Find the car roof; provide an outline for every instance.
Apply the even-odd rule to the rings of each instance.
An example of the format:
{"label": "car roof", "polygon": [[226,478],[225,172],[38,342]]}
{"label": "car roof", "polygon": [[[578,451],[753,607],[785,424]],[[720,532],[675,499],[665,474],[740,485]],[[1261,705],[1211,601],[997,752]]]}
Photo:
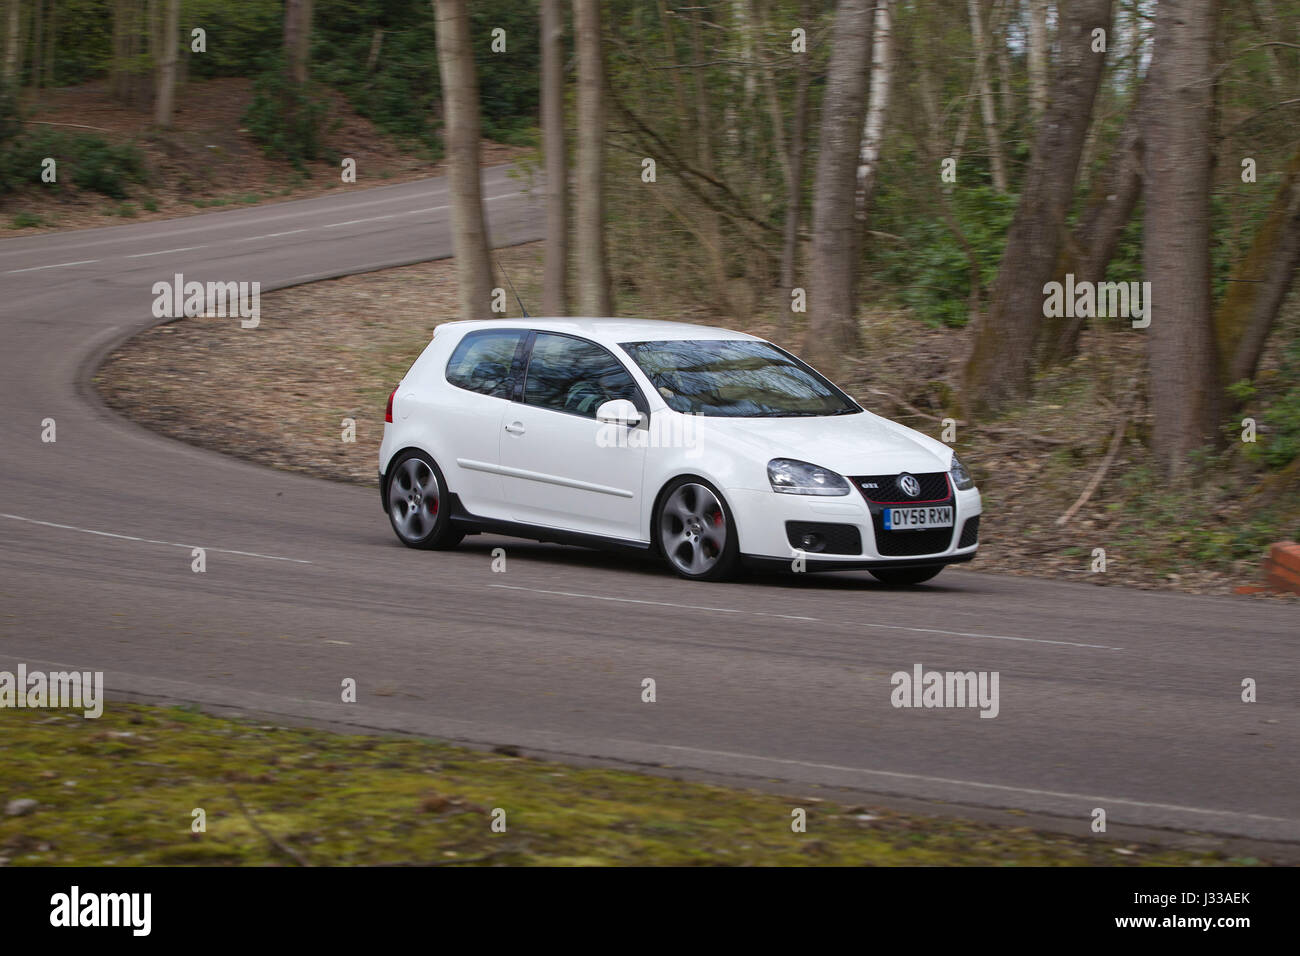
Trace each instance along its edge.
{"label": "car roof", "polygon": [[440,324],[437,329],[452,328],[466,332],[495,327],[518,328],[578,335],[606,345],[642,341],[703,340],[733,339],[738,340],[760,340],[757,336],[734,330],[688,323],[630,318],[553,317],[503,318],[487,320],[461,320]]}

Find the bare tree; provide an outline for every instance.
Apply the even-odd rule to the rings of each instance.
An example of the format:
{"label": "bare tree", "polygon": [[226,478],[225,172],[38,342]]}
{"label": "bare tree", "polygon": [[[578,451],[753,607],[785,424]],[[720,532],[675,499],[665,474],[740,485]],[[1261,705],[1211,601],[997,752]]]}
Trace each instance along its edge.
{"label": "bare tree", "polygon": [[813,246],[811,282],[808,299],[810,314],[804,350],[810,362],[833,376],[839,371],[844,357],[856,351],[858,344],[855,292],[858,223],[855,214],[856,167],[865,115],[874,8],[874,0],[839,0],[822,108],[822,123],[813,201]]}
{"label": "bare tree", "polygon": [[541,0],[541,51],[542,55],[541,98],[542,126],[546,181],[546,220],[547,224],[543,284],[543,310],[546,315],[560,316],[568,313],[567,269],[568,265],[568,177],[564,115],[563,15],[562,0]]}
{"label": "bare tree", "polygon": [[470,35],[466,0],[434,0],[437,46],[442,92],[451,198],[453,239],[457,270],[459,313],[463,319],[481,318],[489,311],[492,292],[492,275],[479,169],[480,125],[478,89]]}
{"label": "bare tree", "polygon": [[855,212],[860,224],[866,222],[877,178],[878,167],[890,97],[893,66],[892,0],[877,0],[875,13],[869,97],[859,156],[855,202]]}
{"label": "bare tree", "polygon": [[574,0],[574,27],[578,58],[578,117],[576,233],[578,304],[581,314],[592,316],[609,316],[612,311],[604,226],[605,205],[604,182],[605,93],[604,63],[601,32],[600,6],[598,0]]}
{"label": "bare tree", "polygon": [[1150,326],[1147,330],[1149,403],[1152,415],[1152,449],[1162,469],[1176,476],[1186,469],[1189,454],[1214,440],[1220,402],[1218,370],[1212,324],[1209,208],[1212,159],[1210,140],[1212,95],[1214,0],[1160,0],[1156,13],[1155,40],[1146,109],[1144,269],[1151,283]]}
{"label": "bare tree", "polygon": [[1009,189],[988,68],[988,38],[980,8],[980,0],[968,0],[968,10],[975,51],[975,72],[986,144],[988,150],[993,184],[996,191],[1004,193]]}
{"label": "bare tree", "polygon": [[172,125],[175,95],[180,0],[165,0],[166,4],[159,36],[154,121],[159,126],[168,128]]}
{"label": "bare tree", "polygon": [[1043,313],[1043,286],[1053,278],[1094,101],[1104,68],[1104,54],[1091,52],[1092,30],[1110,25],[1111,0],[1075,0],[1068,8],[1061,29],[1061,56],[1048,109],[1039,125],[1029,167],[986,312],[973,323],[971,347],[963,372],[962,402],[969,411],[990,411],[1029,394],[1036,342]]}

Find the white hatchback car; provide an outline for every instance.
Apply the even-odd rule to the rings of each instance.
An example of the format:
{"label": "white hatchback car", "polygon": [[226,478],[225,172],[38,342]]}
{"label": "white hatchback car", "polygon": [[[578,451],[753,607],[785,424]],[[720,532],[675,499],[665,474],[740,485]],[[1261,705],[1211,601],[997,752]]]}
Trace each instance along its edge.
{"label": "white hatchback car", "polygon": [[713,580],[726,577],[742,563],[800,570],[866,569],[887,584],[914,584],[930,579],[947,564],[970,560],[977,550],[981,498],[969,474],[945,444],[865,410],[795,356],[758,337],[727,330],[658,320],[530,319],[450,322],[437,327],[431,342],[390,396],[378,467],[382,504],[400,541],[414,548],[448,548],[468,534],[491,532],[545,541],[655,551],[683,578]]}

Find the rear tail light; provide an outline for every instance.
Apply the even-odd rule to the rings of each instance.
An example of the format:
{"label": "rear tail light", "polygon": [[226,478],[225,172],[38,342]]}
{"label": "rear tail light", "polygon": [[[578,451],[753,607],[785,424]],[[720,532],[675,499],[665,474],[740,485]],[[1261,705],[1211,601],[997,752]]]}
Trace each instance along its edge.
{"label": "rear tail light", "polygon": [[395,394],[397,389],[394,389],[389,396],[387,402],[385,417],[385,423],[393,423],[393,403]]}

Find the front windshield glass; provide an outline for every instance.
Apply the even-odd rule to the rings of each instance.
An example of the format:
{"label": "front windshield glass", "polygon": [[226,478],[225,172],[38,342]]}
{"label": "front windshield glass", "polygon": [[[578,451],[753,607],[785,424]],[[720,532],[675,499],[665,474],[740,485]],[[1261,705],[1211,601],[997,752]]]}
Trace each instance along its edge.
{"label": "front windshield glass", "polygon": [[682,413],[730,417],[781,417],[820,416],[857,413],[861,409],[835,386],[792,355],[765,341],[742,340],[690,340],[620,343],[622,347],[646,375],[670,408]]}

